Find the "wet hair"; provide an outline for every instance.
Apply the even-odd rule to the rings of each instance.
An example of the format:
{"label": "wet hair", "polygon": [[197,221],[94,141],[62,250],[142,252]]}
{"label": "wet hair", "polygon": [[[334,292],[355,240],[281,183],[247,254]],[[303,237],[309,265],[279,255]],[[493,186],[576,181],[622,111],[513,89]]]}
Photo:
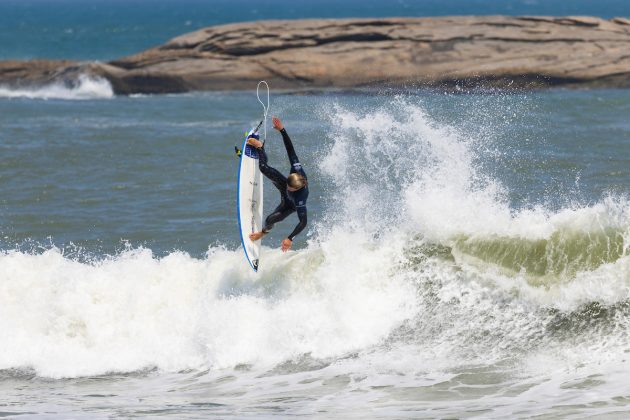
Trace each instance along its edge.
{"label": "wet hair", "polygon": [[296,173],[292,173],[287,177],[287,182],[288,186],[292,188],[299,189],[305,186],[306,184],[306,179],[301,175]]}

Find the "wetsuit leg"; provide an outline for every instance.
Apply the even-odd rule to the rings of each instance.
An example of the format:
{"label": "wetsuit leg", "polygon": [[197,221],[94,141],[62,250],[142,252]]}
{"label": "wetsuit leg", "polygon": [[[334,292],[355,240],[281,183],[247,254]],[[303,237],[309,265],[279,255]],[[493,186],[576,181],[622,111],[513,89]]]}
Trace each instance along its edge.
{"label": "wetsuit leg", "polygon": [[283,203],[285,200],[287,184],[287,179],[284,175],[274,168],[269,166],[267,163],[269,161],[264,148],[260,148],[262,149],[258,149],[259,159],[259,167],[261,171],[267,178],[271,180],[273,184],[280,192],[282,196]]}
{"label": "wetsuit leg", "polygon": [[264,227],[263,232],[267,233],[273,228],[274,224],[278,222],[283,220],[291,214],[296,211],[294,207],[290,205],[283,199],[279,206],[266,218]]}

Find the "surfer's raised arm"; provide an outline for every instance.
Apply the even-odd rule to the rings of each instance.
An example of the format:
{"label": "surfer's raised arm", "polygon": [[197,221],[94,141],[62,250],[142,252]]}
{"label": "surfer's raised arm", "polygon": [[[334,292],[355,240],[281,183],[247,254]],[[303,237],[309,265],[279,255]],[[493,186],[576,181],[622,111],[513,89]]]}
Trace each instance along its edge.
{"label": "surfer's raised arm", "polygon": [[273,128],[279,131],[285,130],[284,126],[281,121],[277,116],[273,116],[272,118]]}
{"label": "surfer's raised arm", "polygon": [[306,175],[302,168],[298,158],[291,140],[285,128],[280,119],[274,116],[272,120],[274,128],[278,130],[281,133],[285,147],[289,160],[291,164],[291,173],[298,173],[306,180]]}

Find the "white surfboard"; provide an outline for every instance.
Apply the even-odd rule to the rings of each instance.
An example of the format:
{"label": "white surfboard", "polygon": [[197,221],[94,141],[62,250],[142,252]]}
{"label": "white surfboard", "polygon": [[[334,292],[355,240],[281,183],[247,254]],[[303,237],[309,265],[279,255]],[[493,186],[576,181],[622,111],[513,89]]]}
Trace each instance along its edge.
{"label": "white surfboard", "polygon": [[249,237],[250,234],[262,230],[263,202],[263,176],[259,169],[258,150],[247,144],[247,138],[253,130],[246,135],[242,148],[242,153],[240,161],[238,181],[237,204],[238,218],[242,244],[247,259],[254,271],[258,270],[261,245],[261,240],[251,241]]}

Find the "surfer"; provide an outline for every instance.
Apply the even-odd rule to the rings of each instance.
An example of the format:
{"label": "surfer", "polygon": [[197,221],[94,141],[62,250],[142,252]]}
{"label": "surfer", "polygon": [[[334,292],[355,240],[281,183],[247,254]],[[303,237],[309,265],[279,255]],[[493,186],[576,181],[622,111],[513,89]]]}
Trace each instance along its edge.
{"label": "surfer", "polygon": [[253,241],[259,240],[271,230],[275,223],[283,220],[293,212],[297,212],[299,222],[293,231],[282,241],[281,248],[284,253],[291,248],[293,239],[307,226],[307,214],[306,201],[309,193],[307,177],[300,163],[293,146],[291,140],[279,118],[272,117],[273,127],[281,133],[291,166],[289,177],[286,177],[273,167],[268,166],[268,158],[265,152],[263,143],[254,135],[250,135],[248,143],[259,150],[259,167],[263,175],[270,179],[275,187],[280,191],[281,201],[274,211],[266,218],[265,225],[261,231],[250,234],[249,238]]}

